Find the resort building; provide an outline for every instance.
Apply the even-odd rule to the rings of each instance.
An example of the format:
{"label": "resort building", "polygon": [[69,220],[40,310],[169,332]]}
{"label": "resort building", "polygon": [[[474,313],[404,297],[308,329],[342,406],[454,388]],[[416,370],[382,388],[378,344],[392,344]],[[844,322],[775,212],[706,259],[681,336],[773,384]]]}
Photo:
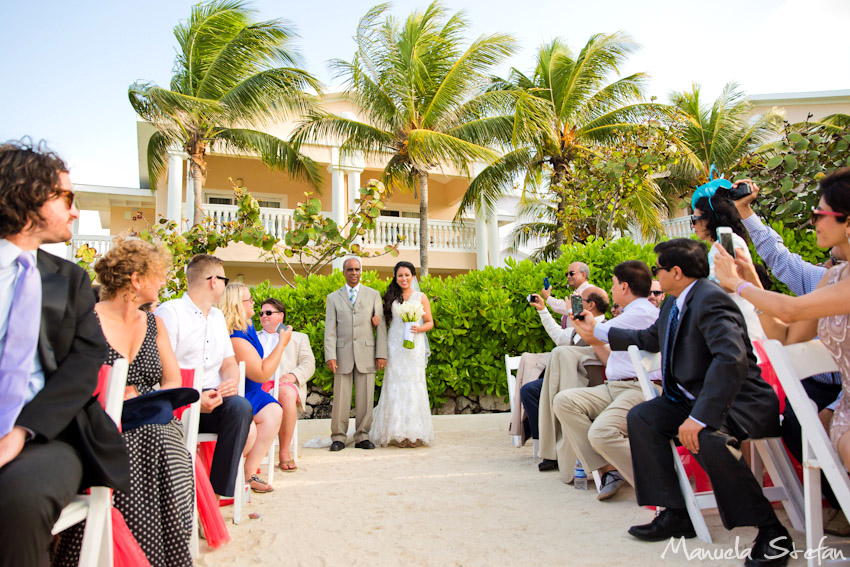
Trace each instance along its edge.
{"label": "resort building", "polygon": [[[358,189],[370,180],[379,178],[385,164],[376,160],[341,155],[338,140],[315,140],[301,150],[320,165],[323,174],[319,193],[306,182],[292,179],[287,174],[269,169],[257,157],[224,152],[214,146],[207,153],[207,175],[202,194],[202,209],[208,217],[225,221],[235,218],[236,209],[233,185],[246,188],[259,201],[262,222],[267,230],[280,238],[293,226],[293,208],[310,192],[322,202],[323,215],[343,225],[359,196]],[[152,192],[147,173],[147,142],[155,130],[151,124],[140,120],[137,125],[140,180],[138,188],[75,185],[80,210],[97,211],[101,226],[109,235],[82,234],[76,225],[73,239],[66,252],[70,258],[83,243],[105,252],[115,234],[142,230],[162,218],[178,221],[191,218],[194,205],[194,192],[186,154],[179,148],[170,154],[168,172]],[[463,173],[448,168],[429,174],[429,272],[435,275],[457,274],[491,265],[502,265],[503,258],[499,228],[513,221],[514,215],[499,211],[489,218],[470,216],[459,221],[454,220],[460,202],[471,180]],[[397,261],[406,260],[419,265],[419,199],[411,192],[394,190],[376,226],[363,237],[363,245],[367,251],[383,250],[385,246],[399,243],[399,257],[388,255],[363,259],[364,270],[375,270],[388,275]],[[260,259],[259,249],[240,243],[235,243],[215,253],[226,262],[227,270],[249,284],[270,280],[273,285],[283,284],[273,265]],[[342,116],[357,117],[360,110],[342,94],[327,95],[323,102],[328,111]],[[297,124],[297,118],[269,125],[265,131],[286,141]]]}

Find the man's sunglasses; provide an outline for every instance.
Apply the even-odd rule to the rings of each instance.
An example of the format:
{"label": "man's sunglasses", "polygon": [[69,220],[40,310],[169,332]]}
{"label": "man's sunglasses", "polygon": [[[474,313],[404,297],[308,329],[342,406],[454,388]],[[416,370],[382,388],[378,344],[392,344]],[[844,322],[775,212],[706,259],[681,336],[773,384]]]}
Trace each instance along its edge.
{"label": "man's sunglasses", "polygon": [[580,272],[574,271],[568,271],[568,276],[573,276],[579,273]]}
{"label": "man's sunglasses", "polygon": [[260,311],[260,315],[271,316],[274,314],[278,314],[282,312],[267,310],[264,311]]}
{"label": "man's sunglasses", "polygon": [[[668,271],[672,268],[668,267],[664,267],[656,265],[652,265],[651,270],[653,276],[657,276],[658,272],[663,270]],[[653,294],[657,293],[659,294],[663,292],[652,292]]]}
{"label": "man's sunglasses", "polygon": [[73,191],[65,189],[59,189],[57,196],[64,198],[66,208],[70,210],[74,206],[75,198],[75,194]]}
{"label": "man's sunglasses", "polygon": [[664,294],[664,292],[659,290],[654,290],[650,291],[650,294],[654,296],[660,296]]}
{"label": "man's sunglasses", "polygon": [[205,279],[210,280],[214,278],[218,279],[223,281],[225,286],[227,286],[229,282],[229,278],[221,276],[210,276]]}
{"label": "man's sunglasses", "polygon": [[827,211],[819,209],[813,207],[811,211],[811,215],[810,220],[812,225],[815,225],[821,217],[825,216],[829,216],[836,217],[839,222],[843,222],[847,219],[847,215],[839,212],[833,211]]}

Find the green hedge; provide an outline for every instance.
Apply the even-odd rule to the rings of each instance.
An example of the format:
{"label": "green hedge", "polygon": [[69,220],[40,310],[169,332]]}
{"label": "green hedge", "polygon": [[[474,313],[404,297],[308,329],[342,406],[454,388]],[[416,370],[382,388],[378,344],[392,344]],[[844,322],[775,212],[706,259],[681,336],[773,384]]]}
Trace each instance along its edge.
{"label": "green hedge", "polygon": [[[555,346],[543,329],[538,316],[525,300],[526,295],[540,290],[544,276],[549,276],[557,298],[565,296],[568,291],[566,276],[570,262],[583,261],[590,267],[590,282],[609,291],[613,267],[625,260],[638,259],[652,265],[656,260],[651,244],[642,246],[625,237],[604,246],[602,239],[591,239],[588,243],[566,246],[560,258],[553,262],[509,261],[506,268],[487,268],[455,277],[426,277],[421,282],[421,288],[431,301],[436,328],[428,333],[432,352],[427,369],[428,390],[432,406],[442,404],[448,387],[460,394],[508,396],[503,356],[550,350]],[[271,286],[268,281],[251,288],[257,306],[266,297],[279,298],[287,308],[288,324],[308,335],[316,358],[317,368],[314,383],[327,392],[331,391],[333,376],[325,367],[323,349],[325,297],[345,284],[341,271],[330,275],[296,279],[296,288]],[[364,272],[361,282],[383,293],[389,283],[373,272]],[[380,373],[376,381],[380,387],[382,377]]]}

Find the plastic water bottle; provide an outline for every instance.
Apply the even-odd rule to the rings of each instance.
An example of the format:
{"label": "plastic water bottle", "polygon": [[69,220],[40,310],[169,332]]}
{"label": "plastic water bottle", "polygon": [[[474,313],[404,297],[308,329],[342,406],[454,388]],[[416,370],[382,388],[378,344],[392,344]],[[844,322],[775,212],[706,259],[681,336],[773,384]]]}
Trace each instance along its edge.
{"label": "plastic water bottle", "polygon": [[580,490],[587,490],[587,476],[584,470],[580,461],[577,461],[575,466],[574,473],[574,488]]}

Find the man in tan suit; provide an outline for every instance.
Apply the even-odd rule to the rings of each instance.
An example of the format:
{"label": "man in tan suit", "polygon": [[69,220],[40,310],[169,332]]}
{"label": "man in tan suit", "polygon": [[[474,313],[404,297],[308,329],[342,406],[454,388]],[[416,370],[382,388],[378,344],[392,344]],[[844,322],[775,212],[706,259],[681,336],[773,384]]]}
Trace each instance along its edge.
{"label": "man in tan suit", "polygon": [[[349,258],[343,265],[346,285],[327,296],[324,351],[327,368],[334,373],[332,416],[332,440],[331,451],[339,451],[345,448],[349,418],[352,382],[355,388],[355,404],[356,430],[354,435],[355,447],[363,449],[373,449],[374,445],[369,439],[374,399],[374,377],[377,370],[385,368],[387,353],[387,335],[380,294],[375,290],[360,284],[362,267],[359,258]],[[379,315],[381,319],[376,332],[371,320],[374,315]]]}

